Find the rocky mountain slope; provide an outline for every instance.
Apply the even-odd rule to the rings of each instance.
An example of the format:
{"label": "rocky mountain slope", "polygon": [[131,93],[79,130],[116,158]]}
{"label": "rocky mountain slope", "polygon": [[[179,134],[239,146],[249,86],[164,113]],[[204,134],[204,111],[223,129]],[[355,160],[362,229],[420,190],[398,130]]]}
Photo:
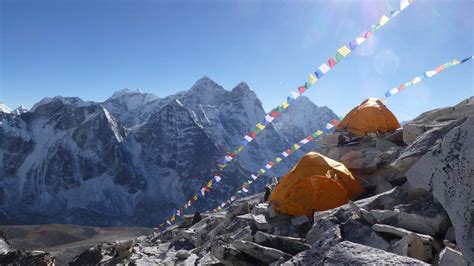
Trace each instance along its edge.
{"label": "rocky mountain slope", "polygon": [[424,113],[393,134],[366,138],[356,145],[348,146],[337,146],[335,135],[327,134],[322,152],[332,158],[343,162],[364,185],[366,193],[357,200],[334,209],[315,213],[314,217],[289,217],[276,212],[268,202],[263,201],[263,193],[240,199],[222,211],[201,214],[201,218],[186,216],[183,223],[171,226],[164,230],[123,243],[103,243],[93,247],[75,258],[72,265],[129,263],[136,264],[199,265],[273,265],[340,264],[351,265],[374,264],[411,264],[468,265],[474,263],[474,219],[473,170],[474,96],[455,106]]}
{"label": "rocky mountain slope", "polygon": [[[15,113],[4,107],[0,111],[0,223],[6,224],[71,223],[102,226],[153,226],[160,222],[175,208],[182,205],[187,199],[199,190],[216,171],[216,164],[229,150],[237,147],[245,134],[264,118],[265,112],[258,97],[245,83],[241,83],[231,90],[226,90],[206,76],[195,83],[191,89],[163,98],[139,91],[124,90],[117,92],[103,103],[85,101],[76,97],[63,97],[45,98],[28,111],[21,107]],[[242,179],[261,168],[278,153],[289,147],[292,141],[323,126],[323,119],[337,117],[330,109],[317,107],[306,98],[300,96],[299,103],[295,103],[280,117],[283,124],[275,128],[270,126],[225,169],[222,182],[206,201],[198,201],[197,208],[201,210],[213,209],[242,183]],[[268,176],[282,174],[295,162],[290,159],[268,172]],[[312,112],[311,116],[296,120],[291,119],[292,108],[299,108],[297,112]],[[266,178],[262,178],[253,188],[262,189]],[[293,128],[295,133],[284,128]]]}

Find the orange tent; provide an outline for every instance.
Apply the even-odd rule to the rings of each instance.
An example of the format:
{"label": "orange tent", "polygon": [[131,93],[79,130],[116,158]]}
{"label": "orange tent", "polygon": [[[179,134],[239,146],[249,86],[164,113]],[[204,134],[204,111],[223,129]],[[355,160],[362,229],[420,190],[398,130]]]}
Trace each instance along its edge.
{"label": "orange tent", "polygon": [[369,133],[384,133],[394,131],[401,127],[398,121],[391,111],[378,99],[374,98],[370,98],[365,100],[358,106],[351,110],[337,126],[335,131],[345,131],[350,132],[356,135],[363,136]]}
{"label": "orange tent", "polygon": [[346,203],[351,199],[359,195],[363,192],[363,188],[350,172],[343,164],[315,152],[310,152],[305,155],[295,167],[282,178],[272,193],[270,200],[276,210],[283,213],[296,216],[305,215],[310,215],[315,211],[322,211],[337,207]]}

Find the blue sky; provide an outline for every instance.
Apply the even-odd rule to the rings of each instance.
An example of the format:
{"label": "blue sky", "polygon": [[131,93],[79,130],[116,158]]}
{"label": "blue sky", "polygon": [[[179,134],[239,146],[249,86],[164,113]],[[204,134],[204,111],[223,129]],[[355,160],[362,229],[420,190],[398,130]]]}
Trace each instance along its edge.
{"label": "blue sky", "polygon": [[[47,1],[1,0],[1,32],[0,99],[13,108],[21,104],[30,107],[45,96],[78,96],[86,100],[103,101],[115,91],[124,88],[138,88],[162,97],[190,87],[197,80],[205,74],[229,90],[242,81],[246,81],[262,101],[266,110],[276,106],[293,90],[307,80],[308,75],[335,53],[338,48],[368,30],[383,15],[398,7],[398,0],[339,1],[335,0],[302,1],[296,0],[250,1],[163,1],[87,0]],[[473,54],[474,41],[473,18],[474,0],[416,0],[412,5],[378,31],[375,35],[339,64],[305,94],[318,105],[327,105],[339,114],[344,114],[367,97],[382,97],[385,91],[447,61],[464,58]],[[406,120],[430,109],[452,105],[474,94],[474,66],[472,61],[450,69],[391,98],[387,103],[400,120]]]}

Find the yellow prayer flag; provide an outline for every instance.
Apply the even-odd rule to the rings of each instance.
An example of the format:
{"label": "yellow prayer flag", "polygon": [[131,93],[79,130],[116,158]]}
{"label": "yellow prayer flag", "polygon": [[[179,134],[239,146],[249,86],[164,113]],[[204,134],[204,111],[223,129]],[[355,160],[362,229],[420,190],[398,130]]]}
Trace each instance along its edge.
{"label": "yellow prayer flag", "polygon": [[279,157],[278,156],[275,160],[276,163],[278,163],[283,160]]}
{"label": "yellow prayer flag", "polygon": [[456,65],[460,63],[460,61],[456,59],[455,58],[452,62],[453,65]]}
{"label": "yellow prayer flag", "polygon": [[311,74],[309,76],[309,80],[312,85],[317,82],[317,79],[315,75]]}
{"label": "yellow prayer flag", "polygon": [[259,123],[255,126],[258,128],[262,130],[266,127],[260,123]]}
{"label": "yellow prayer flag", "polygon": [[318,130],[316,131],[316,135],[318,135],[318,136],[324,133],[322,132],[324,131]]}
{"label": "yellow prayer flag", "polygon": [[418,77],[415,77],[412,81],[413,84],[416,84],[420,82],[422,80]]}
{"label": "yellow prayer flag", "polygon": [[383,15],[380,20],[379,24],[381,25],[379,26],[382,26],[388,22],[390,20],[387,16]]}
{"label": "yellow prayer flag", "polygon": [[344,45],[343,47],[342,45],[342,47],[338,49],[338,52],[344,57],[345,57],[351,52],[349,48],[346,48],[348,47]]}
{"label": "yellow prayer flag", "polygon": [[287,101],[283,101],[285,102],[282,102],[281,107],[284,109],[288,108],[289,104],[288,105]]}

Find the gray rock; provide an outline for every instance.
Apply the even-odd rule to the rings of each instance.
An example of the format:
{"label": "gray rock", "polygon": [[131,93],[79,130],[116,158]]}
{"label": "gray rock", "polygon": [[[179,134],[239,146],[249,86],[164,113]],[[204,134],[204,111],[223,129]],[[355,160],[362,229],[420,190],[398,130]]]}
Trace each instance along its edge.
{"label": "gray rock", "polygon": [[444,239],[448,240],[452,242],[456,242],[456,237],[454,227],[451,226],[447,231],[444,237]]}
{"label": "gray rock", "polygon": [[404,212],[400,212],[389,210],[372,210],[370,212],[377,222],[377,223],[388,224],[396,227],[400,227],[408,230],[432,236],[436,236],[440,233],[439,228],[441,228],[440,224],[445,223],[445,220],[438,216],[432,218]]}
{"label": "gray rock", "polygon": [[246,226],[249,225],[254,226],[260,230],[270,230],[274,227],[269,223],[268,223],[265,216],[263,215],[253,215],[249,213],[249,214],[240,215],[236,217],[242,226]]}
{"label": "gray rock", "polygon": [[447,266],[462,265],[466,265],[468,264],[464,261],[463,254],[460,252],[448,247],[446,247],[439,255],[439,260],[438,264],[441,266]]}
{"label": "gray rock", "polygon": [[[450,127],[437,145],[431,146],[431,151],[423,156],[407,173],[408,180],[413,186],[423,188],[433,193],[433,194],[445,208],[455,229],[457,242],[464,254],[467,263],[474,263],[474,184],[474,143],[474,117],[468,117],[468,118],[456,120],[455,127]],[[419,138],[424,138],[425,134]],[[411,145],[416,145],[417,141]]]}
{"label": "gray rock", "polygon": [[449,107],[440,109],[436,109],[431,111],[426,112],[416,118],[403,126],[403,139],[405,143],[410,144],[414,142],[418,137],[422,135],[430,129],[444,126],[447,122],[461,118],[470,116],[474,116],[474,97],[470,97],[470,98],[463,101],[454,107]]}
{"label": "gray rock", "polygon": [[379,249],[384,250],[388,250],[391,246],[389,242],[376,232],[372,230],[371,226],[363,224],[358,221],[350,219],[348,221],[340,225],[342,233],[344,240],[346,240]]}
{"label": "gray rock", "polygon": [[374,264],[378,265],[383,264],[408,264],[427,265],[427,264],[419,260],[403,256],[396,255],[388,252],[348,241],[344,241],[333,246],[325,253],[322,261],[324,264],[343,265],[367,265]]}
{"label": "gray rock", "polygon": [[261,261],[265,263],[271,263],[278,260],[279,258],[283,257],[287,259],[291,258],[291,255],[276,249],[263,246],[256,244],[256,243],[238,240],[233,243],[235,247],[242,252],[255,259]]}
{"label": "gray rock", "polygon": [[365,221],[371,225],[375,224],[375,220],[373,216],[368,211],[357,206],[354,202],[350,201],[349,200],[349,205],[351,208],[359,217],[360,218]]}
{"label": "gray rock", "polygon": [[294,255],[303,251],[311,248],[311,246],[305,243],[305,239],[288,237],[278,236],[272,235],[257,231],[254,237],[254,242],[261,245],[277,249],[289,254]]}
{"label": "gray rock", "polygon": [[425,246],[422,239],[414,233],[410,233],[392,246],[389,251],[399,255],[406,256],[427,262],[428,260],[432,258],[432,253],[431,246]]}
{"label": "gray rock", "polygon": [[253,207],[251,214],[256,215],[265,215],[269,214],[268,205],[268,203],[261,203]]}
{"label": "gray rock", "polygon": [[292,225],[296,226],[304,224],[310,221],[310,219],[305,215],[300,216],[296,217],[291,220],[292,224]]}
{"label": "gray rock", "polygon": [[382,138],[376,138],[376,144],[375,148],[381,151],[386,151],[390,149],[390,148],[397,147],[397,145],[390,141]]}
{"label": "gray rock", "polygon": [[[402,228],[398,228],[393,226],[380,224],[374,224],[372,227],[373,230],[379,233],[383,234],[390,235],[400,238],[402,238],[414,232],[412,232]],[[441,249],[439,245],[434,238],[428,235],[422,234],[417,234],[418,237],[420,237],[425,245],[429,245],[433,246],[436,250],[440,251]]]}
{"label": "gray rock", "polygon": [[200,258],[197,264],[198,265],[223,265],[219,260],[210,253],[206,253],[205,255]]}
{"label": "gray rock", "polygon": [[189,251],[183,250],[178,250],[176,253],[176,258],[180,260],[184,260],[188,258],[191,254]]}

